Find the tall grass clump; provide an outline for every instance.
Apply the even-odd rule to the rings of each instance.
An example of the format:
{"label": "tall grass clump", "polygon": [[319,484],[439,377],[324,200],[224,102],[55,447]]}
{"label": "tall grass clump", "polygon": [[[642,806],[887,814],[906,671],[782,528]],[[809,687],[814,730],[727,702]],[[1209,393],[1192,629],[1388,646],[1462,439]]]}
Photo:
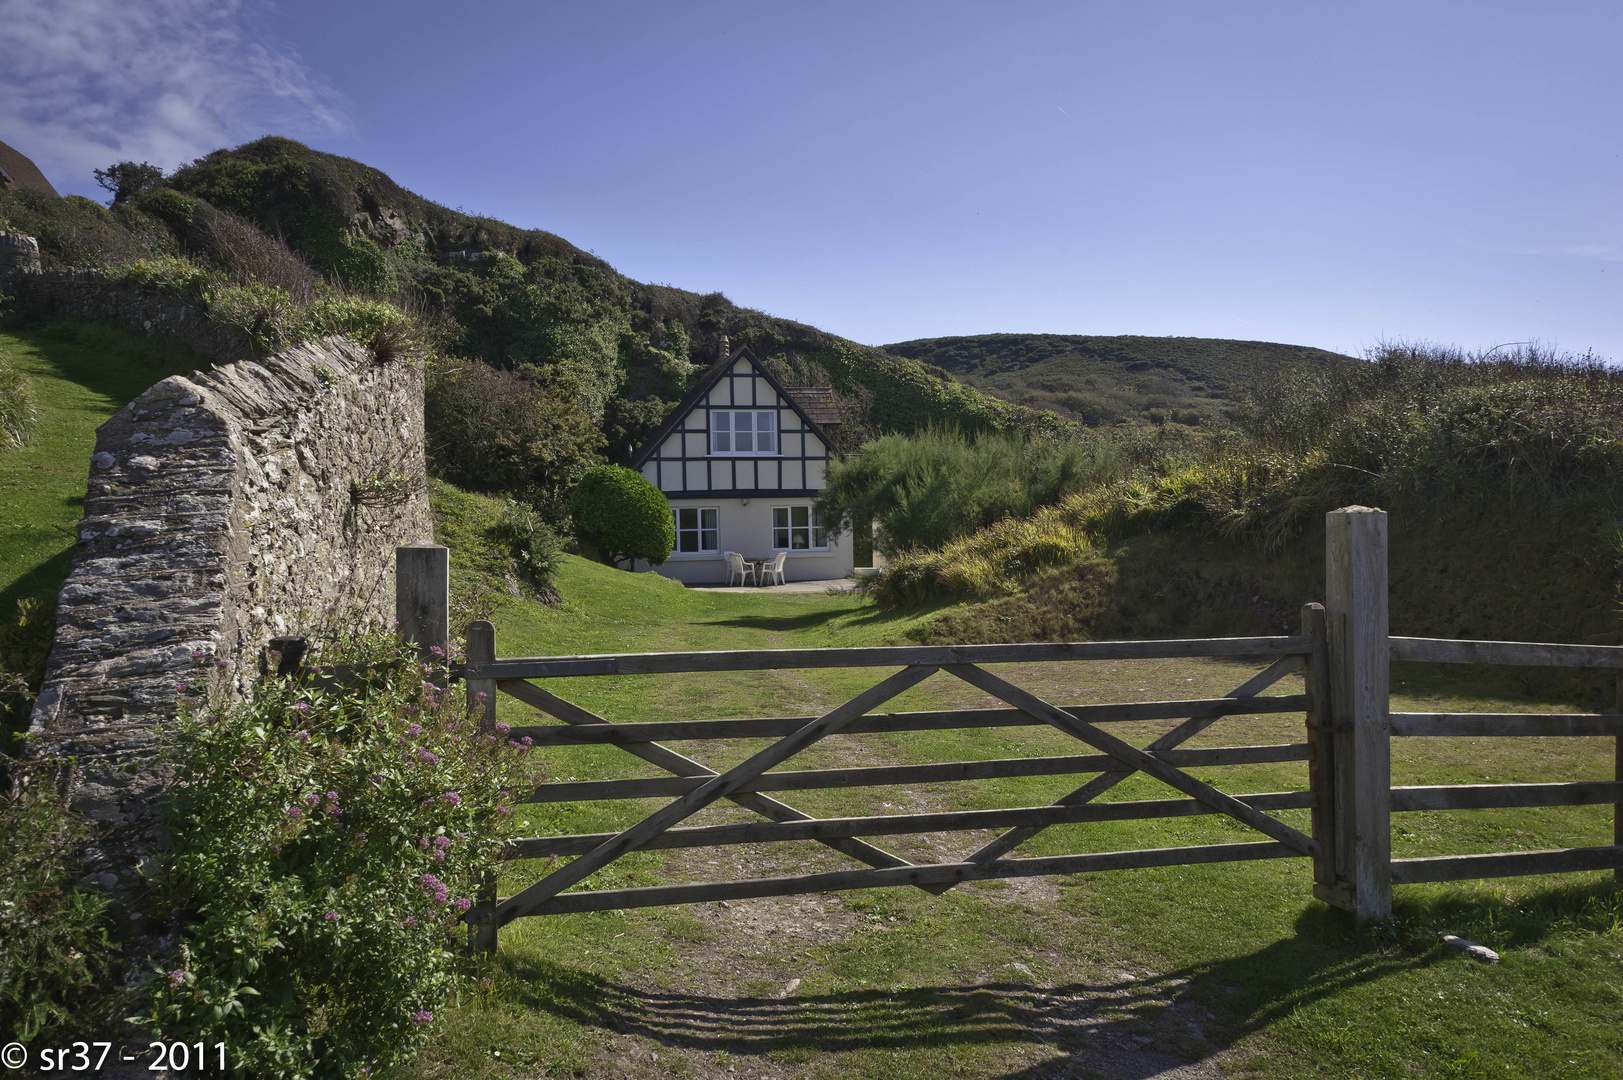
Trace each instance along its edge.
{"label": "tall grass clump", "polygon": [[956,429],[931,427],[911,435],[888,435],[866,444],[859,455],[829,467],[819,505],[824,520],[845,530],[867,520],[875,523],[875,547],[891,559],[911,550],[936,548],[1007,519],[1027,516],[1073,492],[1119,475],[1132,459],[1121,444],[1088,432],[1073,440],[1027,438],[1017,434],[965,434]]}
{"label": "tall grass clump", "polygon": [[0,353],[0,449],[20,448],[30,441],[38,422],[38,403],[28,379],[4,353]]}
{"label": "tall grass clump", "polygon": [[[169,807],[174,842],[167,877],[188,920],[175,956],[155,980],[148,1022],[161,1039],[227,1044],[234,1068],[256,1077],[357,1077],[407,1058],[421,1045],[457,977],[456,947],[479,880],[497,867],[510,829],[512,799],[542,776],[528,761],[528,747],[507,739],[505,724],[483,732],[451,686],[445,663],[423,664],[389,633],[336,636],[315,648],[309,680],[262,679],[250,700],[231,705],[205,700],[196,686],[207,681],[202,653],[197,680],[183,687],[180,715],[161,735],[180,780]],[[323,684],[324,671],[344,676]]]}

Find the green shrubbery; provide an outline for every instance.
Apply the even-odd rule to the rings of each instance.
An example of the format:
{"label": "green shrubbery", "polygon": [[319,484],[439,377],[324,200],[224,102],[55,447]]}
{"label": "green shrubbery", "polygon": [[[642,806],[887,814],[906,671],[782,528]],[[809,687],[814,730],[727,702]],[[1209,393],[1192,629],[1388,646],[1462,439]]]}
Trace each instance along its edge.
{"label": "green shrubbery", "polygon": [[995,434],[971,436],[935,426],[910,436],[889,435],[863,446],[860,456],[830,465],[818,505],[824,520],[845,530],[862,521],[875,522],[875,546],[890,558],[915,548],[935,548],[1009,517],[1022,517],[1082,487],[1093,486],[1119,475],[1127,462],[1122,446],[1107,438],[1083,434],[1076,442]]}
{"label": "green shrubbery", "polygon": [[169,881],[192,918],[171,968],[155,979],[149,1022],[160,1038],[229,1046],[233,1066],[255,1077],[355,1077],[406,1057],[424,1042],[434,1014],[455,983],[455,946],[481,876],[495,869],[509,831],[510,803],[542,776],[500,725],[489,733],[479,731],[442,665],[423,665],[390,634],[370,633],[327,640],[305,657],[317,679],[325,668],[354,689],[322,689],[287,678],[260,681],[251,700],[230,706],[206,702],[184,687],[180,717],[162,731],[163,743],[185,781],[172,796]]}
{"label": "green shrubbery", "polygon": [[437,476],[468,490],[502,493],[526,501],[554,526],[567,521],[569,492],[598,461],[603,441],[583,409],[571,398],[554,392],[535,377],[505,372],[477,362],[444,362],[430,370],[425,410],[430,465]]}
{"label": "green shrubbery", "polygon": [[980,533],[896,560],[878,584],[878,595],[891,602],[907,603],[938,595],[985,595],[1016,590],[1036,571],[1089,557],[1103,538],[1178,528],[1275,552],[1338,506],[1362,503],[1411,512],[1425,520],[1513,510],[1562,525],[1579,545],[1614,550],[1623,525],[1623,374],[1590,358],[1557,357],[1536,350],[1496,357],[1473,357],[1443,348],[1393,345],[1374,350],[1368,358],[1287,370],[1260,386],[1246,406],[1241,432],[1211,438],[1143,475],[1084,490],[1023,520],[1003,521]]}
{"label": "green shrubbery", "polygon": [[82,872],[81,855],[87,829],[59,801],[22,790],[0,801],[0,909],[0,1031],[27,1043],[43,1032],[75,1023],[82,1005],[107,987],[97,984],[109,976],[111,952],[104,915],[109,902],[103,893],[78,888],[74,881]]}
{"label": "green shrubbery", "polygon": [[638,472],[619,466],[602,464],[585,475],[572,496],[571,507],[577,530],[584,539],[596,546],[603,562],[611,566],[643,559],[656,566],[665,563],[674,545],[674,517],[668,500]]}

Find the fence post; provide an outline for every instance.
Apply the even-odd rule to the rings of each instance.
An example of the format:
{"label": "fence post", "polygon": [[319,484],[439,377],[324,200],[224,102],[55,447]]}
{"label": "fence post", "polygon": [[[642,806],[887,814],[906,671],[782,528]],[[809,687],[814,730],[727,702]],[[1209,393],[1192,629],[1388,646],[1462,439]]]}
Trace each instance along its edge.
{"label": "fence post", "polygon": [[1328,513],[1326,523],[1326,614],[1330,643],[1331,713],[1337,781],[1336,815],[1338,862],[1345,862],[1352,887],[1352,908],[1360,921],[1387,918],[1391,912],[1390,759],[1389,731],[1390,658],[1387,561],[1387,514],[1382,510],[1353,506]]}
{"label": "fence post", "polygon": [[[497,950],[498,925],[493,915],[497,900],[497,880],[494,872],[481,877],[476,889],[475,906],[468,914],[470,951],[493,953]],[[476,718],[481,732],[493,732],[496,721],[496,680],[467,678],[465,682],[468,710]],[[470,622],[466,631],[466,664],[473,665],[492,663],[496,659],[495,628],[489,621]]]}
{"label": "fence post", "polygon": [[1325,610],[1322,604],[1310,603],[1302,607],[1302,632],[1313,642],[1304,674],[1305,689],[1311,700],[1306,717],[1310,787],[1315,799],[1312,809],[1312,835],[1320,846],[1320,854],[1314,861],[1314,895],[1327,903],[1350,910],[1353,906],[1348,870],[1342,858],[1342,846],[1339,842],[1337,803],[1339,791],[1334,730],[1330,702],[1331,690],[1329,646]]}
{"label": "fence post", "polygon": [[449,549],[442,545],[416,544],[396,548],[396,618],[401,639],[416,644],[420,657],[429,659],[431,647],[447,648],[449,640]]}
{"label": "fence post", "polygon": [[[1623,848],[1623,797],[1619,797],[1614,806],[1614,846]],[[1614,758],[1614,779],[1623,783],[1623,736],[1618,736],[1615,741]],[[1617,712],[1623,713],[1623,674],[1619,674],[1616,679],[1616,689],[1615,708]],[[1623,864],[1614,869],[1614,880],[1623,884]]]}

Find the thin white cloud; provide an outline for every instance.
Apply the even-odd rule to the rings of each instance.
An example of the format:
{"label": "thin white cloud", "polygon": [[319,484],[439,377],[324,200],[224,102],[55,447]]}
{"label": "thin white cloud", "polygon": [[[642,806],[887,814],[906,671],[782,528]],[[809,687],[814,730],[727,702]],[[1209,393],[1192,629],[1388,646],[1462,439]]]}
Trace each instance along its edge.
{"label": "thin white cloud", "polygon": [[272,133],[308,138],[342,132],[348,125],[343,98],[293,52],[255,32],[253,0],[0,0],[0,138],[34,159],[60,189],[87,189],[92,169],[122,160],[149,161],[169,169],[214,149]]}
{"label": "thin white cloud", "polygon": [[1513,253],[1529,255],[1587,259],[1610,262],[1623,262],[1623,249],[1616,245],[1598,244],[1568,244],[1519,249]]}

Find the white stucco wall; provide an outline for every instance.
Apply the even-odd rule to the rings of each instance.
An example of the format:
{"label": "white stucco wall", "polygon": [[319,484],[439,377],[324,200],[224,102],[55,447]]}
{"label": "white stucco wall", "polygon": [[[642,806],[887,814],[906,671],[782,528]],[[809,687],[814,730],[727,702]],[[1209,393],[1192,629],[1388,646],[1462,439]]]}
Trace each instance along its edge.
{"label": "white stucco wall", "polygon": [[[687,555],[675,551],[662,567],[655,568],[639,563],[638,570],[653,569],[662,574],[690,584],[725,584],[728,578],[727,562],[721,552],[736,551],[749,560],[771,558],[778,551],[772,545],[772,508],[778,506],[809,505],[810,499],[759,497],[748,499],[671,499],[673,512],[682,507],[714,508],[718,510],[719,552]],[[852,537],[830,537],[828,550],[789,550],[784,566],[785,580],[794,581],[841,579],[851,574],[854,564]]]}

